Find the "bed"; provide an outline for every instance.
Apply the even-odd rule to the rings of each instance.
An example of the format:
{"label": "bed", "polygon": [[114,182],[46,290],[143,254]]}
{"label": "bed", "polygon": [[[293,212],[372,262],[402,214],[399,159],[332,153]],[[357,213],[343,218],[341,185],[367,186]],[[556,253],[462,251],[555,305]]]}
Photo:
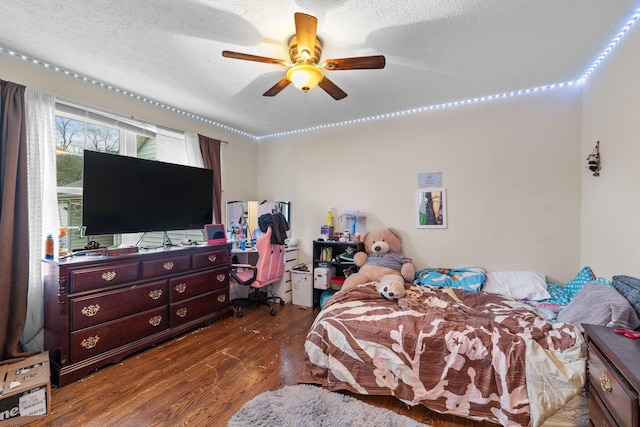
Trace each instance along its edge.
{"label": "bed", "polygon": [[552,323],[524,302],[492,293],[466,291],[459,289],[407,285],[407,295],[397,302],[385,300],[377,293],[374,282],[337,293],[327,300],[309,332],[305,343],[306,361],[305,381],[320,384],[332,390],[345,390],[366,395],[392,395],[411,406],[421,404],[434,411],[475,420],[486,420],[503,425],[538,426],[581,392],[585,382],[586,349],[578,327],[569,323]]}

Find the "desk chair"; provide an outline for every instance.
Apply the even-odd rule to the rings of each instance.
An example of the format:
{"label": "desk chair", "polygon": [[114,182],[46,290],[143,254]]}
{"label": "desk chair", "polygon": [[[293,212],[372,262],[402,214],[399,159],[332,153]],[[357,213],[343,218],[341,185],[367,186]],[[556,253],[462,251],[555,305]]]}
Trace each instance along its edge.
{"label": "desk chair", "polygon": [[261,296],[259,290],[269,285],[280,281],[284,273],[285,265],[284,257],[285,250],[283,245],[273,244],[271,242],[272,229],[269,226],[265,235],[258,239],[256,246],[258,254],[258,261],[255,266],[244,264],[233,264],[230,271],[231,279],[237,283],[244,286],[248,286],[254,289],[253,295],[250,295],[246,298],[237,298],[231,301],[232,306],[237,307],[237,316],[242,318],[243,314],[242,308],[254,303],[268,306],[272,316],[277,315],[269,301],[279,301],[282,306],[285,302],[280,297],[274,296],[269,296],[267,291],[266,296]]}

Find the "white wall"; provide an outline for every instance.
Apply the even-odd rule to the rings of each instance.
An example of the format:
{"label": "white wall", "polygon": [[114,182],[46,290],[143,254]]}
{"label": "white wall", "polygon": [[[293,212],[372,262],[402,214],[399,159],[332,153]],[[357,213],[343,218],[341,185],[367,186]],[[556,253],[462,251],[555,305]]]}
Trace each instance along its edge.
{"label": "white wall", "polygon": [[[582,191],[581,262],[592,267],[597,274],[607,277],[620,274],[640,277],[640,85],[638,81],[640,74],[640,26],[636,23],[588,81],[584,91],[581,153],[583,162],[581,173]],[[600,148],[602,169],[599,177],[593,177],[586,168],[586,156],[591,153],[596,141],[600,141]]]}
{"label": "white wall", "polygon": [[[569,87],[543,93],[438,111],[270,140],[259,145],[259,198],[292,200],[292,231],[301,241],[302,259],[311,260],[311,243],[325,223],[328,208],[357,209],[367,216],[367,229],[391,225],[399,230],[403,238],[405,254],[412,257],[417,268],[482,266],[490,270],[536,270],[562,282],[570,280],[580,267],[580,175],[582,164],[580,145],[580,87]],[[448,229],[416,229],[415,194],[418,173],[442,171],[443,185],[447,189]]]}
{"label": "white wall", "polygon": [[[253,140],[208,124],[163,109],[67,76],[61,73],[54,72],[9,55],[3,54],[0,57],[0,79],[14,82],[82,104],[157,124],[184,131],[190,131],[228,142],[222,145],[221,152],[223,196],[223,218],[226,213],[224,206],[225,200],[252,200],[256,198],[257,177],[255,167],[257,150]],[[240,176],[237,171],[243,172]]]}

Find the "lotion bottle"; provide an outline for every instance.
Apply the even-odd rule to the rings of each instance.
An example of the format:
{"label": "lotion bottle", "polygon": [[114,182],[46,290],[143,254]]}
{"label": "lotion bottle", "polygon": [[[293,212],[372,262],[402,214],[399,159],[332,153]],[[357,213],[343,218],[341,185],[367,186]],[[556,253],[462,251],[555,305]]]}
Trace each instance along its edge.
{"label": "lotion bottle", "polygon": [[330,208],[328,212],[327,219],[327,226],[332,227],[334,226],[334,222],[333,213],[332,209]]}
{"label": "lotion bottle", "polygon": [[67,227],[62,227],[61,229],[60,227],[59,240],[59,258],[63,259],[63,257],[67,256],[69,249],[68,240]]}

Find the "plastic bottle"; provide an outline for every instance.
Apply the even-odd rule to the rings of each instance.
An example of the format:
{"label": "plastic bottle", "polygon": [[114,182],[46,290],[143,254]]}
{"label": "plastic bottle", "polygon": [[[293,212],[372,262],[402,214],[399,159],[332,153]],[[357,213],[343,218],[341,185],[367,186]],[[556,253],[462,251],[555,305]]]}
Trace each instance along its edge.
{"label": "plastic bottle", "polygon": [[45,259],[52,260],[54,257],[54,240],[52,235],[48,234],[45,241]]}
{"label": "plastic bottle", "polygon": [[331,209],[329,209],[327,217],[327,226],[331,227],[335,226],[334,225],[333,213]]}
{"label": "plastic bottle", "polygon": [[69,249],[68,240],[67,227],[62,227],[61,229],[60,227],[59,240],[59,258],[63,258],[64,257],[68,254]]}

